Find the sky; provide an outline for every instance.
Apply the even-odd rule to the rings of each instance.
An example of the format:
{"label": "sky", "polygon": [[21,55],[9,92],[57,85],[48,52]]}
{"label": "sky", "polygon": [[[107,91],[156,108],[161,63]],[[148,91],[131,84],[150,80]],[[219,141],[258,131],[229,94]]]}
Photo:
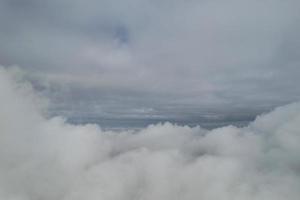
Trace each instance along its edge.
{"label": "sky", "polygon": [[247,119],[276,106],[298,101],[300,97],[300,11],[300,2],[296,0],[196,0],[161,0],[128,0],[124,1],[110,0],[0,0],[0,64],[9,70],[16,71],[32,83],[36,90],[49,98],[52,113],[68,116],[101,116],[107,118],[156,118],[160,119],[181,118],[202,118],[213,119],[222,116]]}

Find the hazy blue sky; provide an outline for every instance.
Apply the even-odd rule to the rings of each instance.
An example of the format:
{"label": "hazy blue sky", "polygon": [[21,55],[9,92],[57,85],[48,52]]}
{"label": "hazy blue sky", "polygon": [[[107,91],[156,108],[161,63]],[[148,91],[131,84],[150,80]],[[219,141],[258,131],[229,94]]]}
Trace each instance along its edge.
{"label": "hazy blue sky", "polygon": [[188,1],[170,0],[49,0],[0,0],[0,64],[8,68],[18,66],[40,91],[50,97],[55,109],[66,114],[71,110],[71,115],[99,115],[109,117],[135,117],[139,116],[164,118],[177,117],[196,117],[200,114],[212,117],[210,113],[229,114],[257,113],[274,106],[300,100],[300,0],[192,0]]}

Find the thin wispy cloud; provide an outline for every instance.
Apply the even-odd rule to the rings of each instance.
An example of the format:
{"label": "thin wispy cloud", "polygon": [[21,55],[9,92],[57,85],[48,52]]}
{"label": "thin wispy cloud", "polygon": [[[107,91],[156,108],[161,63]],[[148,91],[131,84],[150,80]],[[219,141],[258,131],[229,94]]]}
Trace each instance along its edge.
{"label": "thin wispy cloud", "polygon": [[[168,106],[182,109],[190,107],[221,111],[224,107],[239,111],[259,110],[263,111],[289,102],[299,100],[299,62],[300,42],[298,36],[300,32],[299,21],[299,2],[294,0],[280,1],[241,1],[235,0],[225,1],[152,1],[142,0],[119,1],[69,0],[55,1],[35,1],[0,0],[0,64],[10,67],[16,65],[27,73],[36,85],[51,97],[60,102],[78,104],[88,101],[91,106],[100,105],[117,110],[124,105],[123,111],[137,109],[160,110]],[[72,95],[79,96],[75,99]]]}

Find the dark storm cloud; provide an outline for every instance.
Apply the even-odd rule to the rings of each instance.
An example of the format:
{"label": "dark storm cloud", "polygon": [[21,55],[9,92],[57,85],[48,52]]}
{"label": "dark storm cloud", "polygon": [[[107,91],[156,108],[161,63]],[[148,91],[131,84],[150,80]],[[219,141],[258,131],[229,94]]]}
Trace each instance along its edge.
{"label": "dark storm cloud", "polygon": [[71,0],[36,1],[0,0],[0,64],[7,66],[17,65],[47,94],[59,102],[74,103],[75,107],[83,102],[118,110],[123,107],[125,112],[162,110],[167,108],[182,110],[192,108],[220,110],[224,112],[224,106],[230,110],[264,110],[277,105],[299,100],[300,48],[299,2],[294,0],[280,1],[265,1],[232,0],[224,2],[219,0],[203,1],[159,1],[135,0],[121,1]]}

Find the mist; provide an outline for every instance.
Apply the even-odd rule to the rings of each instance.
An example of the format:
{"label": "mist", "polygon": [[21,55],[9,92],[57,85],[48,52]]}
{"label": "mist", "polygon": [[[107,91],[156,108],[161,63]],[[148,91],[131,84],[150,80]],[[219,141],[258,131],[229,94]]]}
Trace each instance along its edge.
{"label": "mist", "polygon": [[34,87],[42,91],[50,100],[50,109],[54,115],[77,117],[79,113],[88,117],[93,116],[104,118],[143,118],[147,120],[155,118],[174,118],[179,121],[201,117],[205,113],[211,113],[216,117],[231,116],[237,113],[249,113],[248,118],[282,105],[300,100],[300,77],[300,38],[300,0],[193,0],[186,1],[174,0],[46,0],[0,0],[0,64],[10,68],[17,65],[32,82]]}
{"label": "mist", "polygon": [[300,136],[299,132],[300,116],[300,103],[295,103],[277,108],[271,112],[259,116],[249,126],[242,128],[228,126],[211,130],[206,130],[198,126],[193,128],[169,123],[151,125],[144,129],[137,131],[126,131],[118,132],[102,130],[100,126],[94,124],[80,125],[74,125],[67,123],[63,117],[50,118],[47,114],[47,100],[34,91],[29,83],[1,67],[0,75],[0,199],[11,200],[72,200],[92,200],[96,199],[109,200],[154,200],[193,200],[197,199],[212,200],[283,200],[298,200],[300,195]]}

